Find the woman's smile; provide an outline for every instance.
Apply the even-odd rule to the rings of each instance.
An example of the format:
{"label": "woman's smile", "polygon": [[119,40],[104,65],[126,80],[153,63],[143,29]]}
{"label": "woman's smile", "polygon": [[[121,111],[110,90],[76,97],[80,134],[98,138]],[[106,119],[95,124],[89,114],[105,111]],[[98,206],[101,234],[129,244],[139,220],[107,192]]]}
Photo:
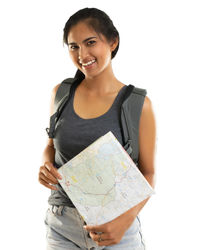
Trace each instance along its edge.
{"label": "woman's smile", "polygon": [[96,59],[92,60],[87,62],[88,63],[83,63],[81,64],[83,69],[87,69],[86,70],[94,68],[96,65]]}

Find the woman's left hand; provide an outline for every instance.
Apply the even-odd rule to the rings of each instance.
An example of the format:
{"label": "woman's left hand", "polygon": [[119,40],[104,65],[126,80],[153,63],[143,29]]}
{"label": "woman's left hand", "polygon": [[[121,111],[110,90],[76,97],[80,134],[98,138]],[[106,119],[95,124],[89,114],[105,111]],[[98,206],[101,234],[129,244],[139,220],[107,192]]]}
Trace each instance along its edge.
{"label": "woman's left hand", "polygon": [[95,241],[98,246],[107,246],[119,243],[127,230],[133,222],[135,218],[128,213],[126,212],[121,215],[113,220],[107,223],[101,225],[93,226],[87,225],[83,227],[89,232],[91,238]]}

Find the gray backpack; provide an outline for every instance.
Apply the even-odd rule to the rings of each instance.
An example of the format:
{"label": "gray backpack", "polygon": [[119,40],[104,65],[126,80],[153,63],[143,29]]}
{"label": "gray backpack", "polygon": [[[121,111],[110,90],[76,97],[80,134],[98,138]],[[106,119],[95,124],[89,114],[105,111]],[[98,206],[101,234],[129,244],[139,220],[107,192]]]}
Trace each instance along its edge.
{"label": "gray backpack", "polygon": [[[123,130],[123,133],[125,144],[124,148],[137,165],[138,160],[139,150],[138,136],[139,126],[139,122],[142,108],[147,91],[144,89],[138,88],[132,85],[128,85],[125,92],[122,103],[121,122]],[[79,83],[80,83],[80,79],[76,78],[68,78],[63,80],[56,93],[54,104],[54,114],[50,118],[50,127],[45,129],[49,137],[50,138],[54,138],[55,127],[58,120],[64,107],[67,103],[72,92],[72,88],[76,88]]]}

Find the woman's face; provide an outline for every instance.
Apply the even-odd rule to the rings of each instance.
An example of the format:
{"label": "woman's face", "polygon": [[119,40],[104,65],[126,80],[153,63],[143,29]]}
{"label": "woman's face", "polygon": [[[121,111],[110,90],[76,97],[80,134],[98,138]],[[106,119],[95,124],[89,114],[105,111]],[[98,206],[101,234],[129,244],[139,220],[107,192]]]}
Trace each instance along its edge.
{"label": "woman's face", "polygon": [[84,73],[86,77],[93,77],[100,74],[106,69],[111,66],[111,55],[112,51],[116,48],[117,42],[108,43],[105,37],[101,33],[101,37],[89,26],[84,22],[80,22],[72,27],[68,35],[68,47],[70,56],[72,60],[76,67]]}

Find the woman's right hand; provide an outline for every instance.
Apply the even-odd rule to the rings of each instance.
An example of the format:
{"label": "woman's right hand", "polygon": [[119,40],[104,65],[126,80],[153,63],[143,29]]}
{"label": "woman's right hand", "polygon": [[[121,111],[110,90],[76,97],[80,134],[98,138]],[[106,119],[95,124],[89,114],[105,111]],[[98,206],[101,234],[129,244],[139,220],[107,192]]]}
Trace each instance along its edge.
{"label": "woman's right hand", "polygon": [[45,162],[43,166],[40,167],[39,174],[39,182],[46,187],[52,190],[56,190],[58,189],[54,186],[52,185],[58,184],[58,180],[56,179],[62,179],[62,177],[58,172],[57,170],[51,162]]}

